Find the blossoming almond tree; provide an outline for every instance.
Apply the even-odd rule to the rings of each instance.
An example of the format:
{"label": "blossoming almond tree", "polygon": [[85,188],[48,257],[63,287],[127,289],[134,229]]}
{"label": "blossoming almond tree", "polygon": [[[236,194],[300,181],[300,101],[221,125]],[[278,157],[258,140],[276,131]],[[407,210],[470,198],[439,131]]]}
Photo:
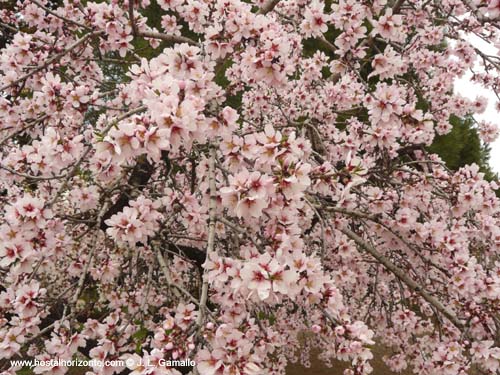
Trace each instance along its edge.
{"label": "blossoming almond tree", "polygon": [[[390,353],[383,359],[393,371],[408,369],[423,375],[496,374],[500,367],[500,208],[495,183],[486,182],[475,164],[451,172],[437,156],[426,151],[435,136],[450,131],[450,116],[473,116],[486,108],[483,97],[473,102],[453,93],[453,80],[472,70],[472,80],[498,95],[500,58],[483,53],[464,39],[471,33],[496,46],[500,46],[500,2],[475,0],[267,1],[218,0],[64,1],[29,0],[1,3],[2,48],[0,55],[0,360],[2,374],[17,373],[9,359],[134,359],[129,367],[92,367],[86,374],[283,374],[288,361],[308,363],[310,348],[316,348],[327,365],[334,359],[351,363],[345,374],[370,374],[371,346],[384,345]],[[477,124],[485,142],[493,141],[499,132],[494,124]],[[196,367],[167,367],[162,359],[195,359]],[[34,373],[65,374],[67,367],[36,367]],[[141,366],[138,359],[149,360],[150,367]]]}

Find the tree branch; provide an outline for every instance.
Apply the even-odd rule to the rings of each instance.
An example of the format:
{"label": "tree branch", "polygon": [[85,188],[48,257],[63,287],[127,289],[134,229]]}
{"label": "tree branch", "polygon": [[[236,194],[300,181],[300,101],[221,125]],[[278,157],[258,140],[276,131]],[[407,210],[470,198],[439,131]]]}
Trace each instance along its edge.
{"label": "tree branch", "polygon": [[[77,304],[78,299],[80,295],[83,290],[85,279],[92,262],[94,254],[97,248],[97,244],[98,234],[95,234],[92,239],[90,247],[90,251],[85,265],[77,285],[77,289],[71,301],[71,305],[74,306]],[[105,204],[99,213],[98,218],[94,227],[96,227],[100,219],[106,210],[108,206]]]}
{"label": "tree branch", "polygon": [[129,18],[131,25],[133,34],[135,37],[138,33],[137,25],[136,24],[134,14],[134,2],[133,0],[129,0],[128,3]]}
{"label": "tree branch", "polygon": [[63,51],[59,53],[48,59],[45,63],[31,71],[32,72],[27,73],[16,80],[15,81],[0,87],[0,92],[5,90],[18,83],[25,80],[31,76],[41,71],[50,65],[54,62],[82,44],[93,36],[99,35],[103,33],[102,31],[98,32],[89,33],[84,36],[72,44]]}
{"label": "tree branch", "polygon": [[[208,163],[209,169],[208,173],[209,183],[209,215],[208,238],[207,249],[206,253],[208,258],[211,253],[215,251],[215,242],[216,208],[217,197],[216,193],[215,172],[215,166],[216,150],[212,144],[210,147],[210,157]],[[206,268],[204,268],[202,291],[199,304],[200,310],[196,323],[200,328],[205,315],[206,304],[208,297],[208,282],[206,272]]]}
{"label": "tree branch", "polygon": [[269,0],[268,2],[263,5],[257,13],[257,14],[261,14],[264,15],[272,11],[279,2],[281,0]]}
{"label": "tree branch", "polygon": [[393,13],[394,14],[400,13],[399,12],[402,6],[405,1],[406,0],[398,0],[395,4],[393,8],[392,7]]}
{"label": "tree branch", "polygon": [[148,162],[146,156],[144,155],[139,157],[137,162],[129,178],[127,186],[121,194],[118,199],[103,215],[100,224],[100,229],[105,231],[109,226],[104,222],[112,216],[122,211],[125,206],[127,206],[132,196],[132,192],[134,189],[144,187],[148,182],[154,170],[154,168],[152,164]]}
{"label": "tree branch", "polygon": [[149,31],[144,31],[142,32],[138,32],[138,34],[136,35],[146,38],[151,38],[158,39],[171,43],[186,43],[192,45],[197,45],[199,44],[195,41],[187,37],[171,35],[157,32]]}
{"label": "tree branch", "polygon": [[395,265],[385,256],[379,253],[372,245],[368,243],[348,228],[343,228],[341,231],[363,249],[371,255],[389,271],[408,286],[412,290],[416,292],[438,311],[444,315],[452,324],[460,330],[464,329],[464,324],[453,312],[449,310],[438,300],[427,292],[417,283],[402,270]]}
{"label": "tree branch", "polygon": [[84,28],[87,30],[91,30],[91,28],[90,27],[73,20],[72,20],[60,15],[59,14],[44,6],[42,4],[35,0],[31,0],[31,2],[50,14],[57,18],[58,18],[68,23],[70,23],[82,28]]}
{"label": "tree branch", "polygon": [[149,31],[139,31],[135,20],[134,11],[134,1],[130,0],[128,7],[129,19],[131,24],[132,30],[133,35],[139,37],[159,39],[167,42],[174,43],[186,43],[192,45],[198,45],[198,43],[191,39],[183,36],[178,36],[161,33],[157,32]]}
{"label": "tree branch", "polygon": [[[105,232],[108,227],[105,221],[114,215],[122,211],[125,206],[127,206],[132,196],[132,190],[146,186],[149,181],[154,170],[154,166],[150,164],[146,157],[142,156],[138,160],[137,164],[133,169],[128,181],[127,187],[120,195],[117,200],[103,215],[99,225],[100,229]],[[169,251],[186,257],[191,260],[200,268],[201,268],[206,259],[206,253],[198,248],[189,246],[176,244],[168,241],[165,245],[167,246]]]}

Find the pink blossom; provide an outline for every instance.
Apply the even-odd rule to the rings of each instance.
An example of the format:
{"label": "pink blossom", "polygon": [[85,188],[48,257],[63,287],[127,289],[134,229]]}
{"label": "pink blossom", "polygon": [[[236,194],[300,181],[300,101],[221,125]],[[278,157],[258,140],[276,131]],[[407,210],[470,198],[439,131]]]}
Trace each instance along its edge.
{"label": "pink blossom", "polygon": [[[18,357],[71,359],[81,350],[98,360],[132,359],[127,370],[138,375],[180,375],[174,367],[162,365],[163,360],[193,358],[201,375],[283,374],[291,361],[308,366],[312,347],[321,361],[346,360],[346,374],[367,375],[373,371],[372,345],[386,345],[392,353],[383,359],[392,371],[411,369],[421,374],[466,375],[477,370],[490,374],[499,372],[498,324],[500,289],[500,214],[499,185],[487,172],[486,159],[455,169],[434,152],[437,136],[448,134],[456,123],[473,123],[483,143],[493,142],[498,134],[497,126],[477,119],[499,87],[499,63],[486,49],[468,40],[471,32],[480,36],[482,45],[498,48],[499,2],[446,0],[441,2],[361,1],[263,1],[142,0],[138,1],[60,2],[13,2],[1,12],[2,28],[8,31],[0,52],[0,236],[0,356],[5,363]],[[483,89],[484,96],[468,99],[453,89],[458,78]],[[124,371],[124,366],[94,366],[87,375],[111,375]],[[39,367],[33,372],[65,374],[67,367]],[[13,375],[19,365],[2,370]]]}
{"label": "pink blossom", "polygon": [[484,121],[480,123],[479,128],[479,134],[481,138],[484,142],[489,143],[493,142],[498,138],[499,132],[498,126],[492,123],[486,122]]}
{"label": "pink blossom", "polygon": [[401,37],[404,36],[401,29],[403,19],[401,15],[393,15],[391,7],[385,11],[387,12],[383,15],[377,20],[372,21],[374,28],[372,32],[374,34],[378,34],[385,38],[389,40],[397,41],[401,40]]}

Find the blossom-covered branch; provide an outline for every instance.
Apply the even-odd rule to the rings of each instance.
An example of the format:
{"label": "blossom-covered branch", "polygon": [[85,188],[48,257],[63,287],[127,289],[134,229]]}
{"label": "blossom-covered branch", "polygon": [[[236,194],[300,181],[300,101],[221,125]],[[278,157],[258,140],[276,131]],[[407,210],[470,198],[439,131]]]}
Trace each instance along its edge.
{"label": "blossom-covered branch", "polygon": [[[104,360],[129,359],[125,366],[92,367],[87,374],[243,375],[284,374],[290,361],[308,365],[311,353],[319,353],[320,360],[347,362],[346,375],[371,374],[374,344],[388,349],[383,361],[395,372],[407,369],[423,375],[473,374],[476,368],[492,375],[500,370],[500,205],[497,181],[487,171],[483,158],[456,168],[431,151],[458,124],[466,124],[480,147],[498,138],[498,126],[478,119],[489,103],[484,96],[468,99],[454,91],[453,82],[472,71],[472,81],[488,92],[498,108],[499,58],[470,43],[470,34],[495,47],[500,45],[500,2],[451,0],[295,1],[190,0],[51,2],[44,0],[8,2],[0,11],[3,34],[0,44],[0,362],[2,374],[12,375],[20,371],[9,359],[86,358]],[[166,366],[164,360],[193,359],[197,366]],[[68,367],[38,367],[33,372],[65,374]]]}

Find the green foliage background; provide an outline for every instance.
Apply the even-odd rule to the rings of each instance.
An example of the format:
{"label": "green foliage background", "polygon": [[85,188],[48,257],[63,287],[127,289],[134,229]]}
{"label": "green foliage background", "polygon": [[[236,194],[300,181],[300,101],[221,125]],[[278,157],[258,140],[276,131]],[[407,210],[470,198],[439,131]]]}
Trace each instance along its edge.
{"label": "green foliage background", "polygon": [[428,149],[430,152],[438,154],[451,170],[456,170],[466,165],[474,163],[480,167],[481,172],[485,173],[485,178],[490,181],[498,179],[498,175],[493,172],[489,164],[490,152],[490,146],[482,144],[477,130],[472,119],[461,119],[457,117],[453,117],[449,120],[453,127],[450,133],[442,136],[436,136],[433,143]]}

